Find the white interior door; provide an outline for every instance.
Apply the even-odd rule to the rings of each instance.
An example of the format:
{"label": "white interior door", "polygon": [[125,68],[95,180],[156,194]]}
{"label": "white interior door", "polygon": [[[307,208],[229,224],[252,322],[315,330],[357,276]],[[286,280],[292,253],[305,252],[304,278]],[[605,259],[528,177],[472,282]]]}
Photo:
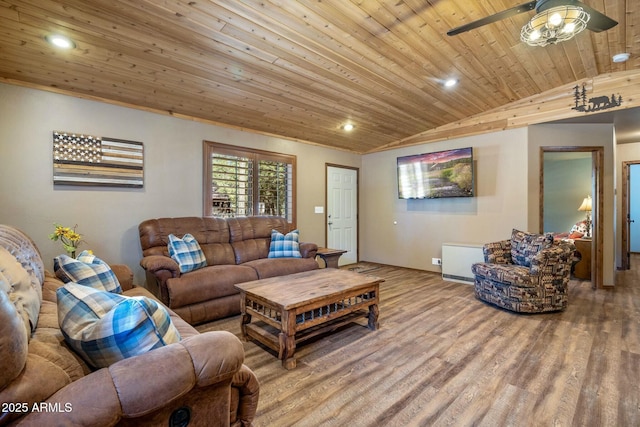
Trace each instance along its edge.
{"label": "white interior door", "polygon": [[358,202],[358,171],[355,169],[327,166],[327,247],[333,249],[339,249],[348,251],[339,258],[339,265],[346,265],[358,262]]}

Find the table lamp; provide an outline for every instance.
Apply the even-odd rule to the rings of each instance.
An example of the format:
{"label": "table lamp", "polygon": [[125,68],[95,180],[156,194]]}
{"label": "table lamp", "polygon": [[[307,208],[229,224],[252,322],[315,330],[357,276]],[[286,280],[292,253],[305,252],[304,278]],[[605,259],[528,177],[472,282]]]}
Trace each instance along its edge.
{"label": "table lamp", "polygon": [[586,228],[586,233],[585,238],[591,238],[591,219],[592,203],[592,199],[589,194],[583,201],[578,210],[586,212],[586,218],[585,222]]}

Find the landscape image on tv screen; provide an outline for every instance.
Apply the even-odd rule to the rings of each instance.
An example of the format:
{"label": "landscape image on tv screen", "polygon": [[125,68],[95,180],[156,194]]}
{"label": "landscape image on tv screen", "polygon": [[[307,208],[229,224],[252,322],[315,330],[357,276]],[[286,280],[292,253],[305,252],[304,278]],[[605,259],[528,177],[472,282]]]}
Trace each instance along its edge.
{"label": "landscape image on tv screen", "polygon": [[413,199],[459,197],[474,197],[473,172],[473,151],[471,146],[467,148],[457,149],[401,157],[397,158],[398,192],[400,199]]}

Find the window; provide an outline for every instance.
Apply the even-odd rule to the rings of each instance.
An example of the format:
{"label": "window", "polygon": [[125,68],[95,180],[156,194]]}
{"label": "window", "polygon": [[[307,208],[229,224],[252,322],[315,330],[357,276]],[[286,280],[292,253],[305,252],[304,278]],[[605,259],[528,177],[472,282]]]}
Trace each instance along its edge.
{"label": "window", "polygon": [[284,217],[295,227],[295,176],[296,160],[295,156],[222,144],[204,140],[204,216],[228,217],[262,215],[272,215]]}

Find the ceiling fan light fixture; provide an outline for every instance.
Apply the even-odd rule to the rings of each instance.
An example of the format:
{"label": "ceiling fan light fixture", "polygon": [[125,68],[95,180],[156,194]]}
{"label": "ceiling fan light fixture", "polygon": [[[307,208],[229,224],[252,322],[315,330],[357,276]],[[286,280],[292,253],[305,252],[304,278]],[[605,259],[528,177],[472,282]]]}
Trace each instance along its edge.
{"label": "ceiling fan light fixture", "polygon": [[521,40],[531,46],[545,46],[549,44],[553,44],[571,39],[576,35],[586,29],[590,16],[582,7],[574,5],[564,5],[547,9],[535,15],[521,30]]}
{"label": "ceiling fan light fixture", "polygon": [[536,30],[535,30],[531,32],[528,37],[528,40],[533,41],[540,39],[541,35],[540,31]]}
{"label": "ceiling fan light fixture", "polygon": [[548,17],[548,22],[549,26],[557,27],[558,26],[563,23],[563,19],[559,12],[555,12]]}

